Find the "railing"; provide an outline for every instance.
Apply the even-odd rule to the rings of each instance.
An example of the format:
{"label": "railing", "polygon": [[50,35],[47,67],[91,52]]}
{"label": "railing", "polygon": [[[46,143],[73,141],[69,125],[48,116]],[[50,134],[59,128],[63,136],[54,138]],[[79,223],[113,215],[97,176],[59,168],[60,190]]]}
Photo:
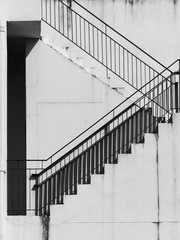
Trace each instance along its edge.
{"label": "railing", "polygon": [[[72,1],[72,6],[70,6],[62,0],[42,0],[41,3],[42,20],[43,20],[52,27],[88,54],[106,68],[106,69],[114,74],[136,89],[140,88],[154,78],[160,72],[166,67],[125,37],[119,33],[96,16],[82,6],[77,1]],[[163,78],[160,74],[155,84],[159,83]],[[170,73],[169,71],[167,75],[163,77],[167,77]],[[137,55],[142,57],[140,59]],[[147,64],[148,62],[151,66]]]}
{"label": "railing", "polygon": [[[172,113],[179,111],[180,101],[180,77],[179,73],[180,67],[180,59],[171,64],[169,67],[174,73],[160,83],[153,87],[154,79],[133,94],[125,101],[119,105],[71,141],[55,153],[46,160],[29,160],[25,161],[19,160],[8,161],[11,167],[7,170],[10,177],[8,177],[11,188],[14,192],[15,199],[11,199],[8,211],[9,215],[16,214],[31,214],[42,215],[49,214],[49,209],[51,204],[63,203],[63,198],[64,194],[75,194],[77,190],[77,184],[90,182],[90,175],[96,173],[103,173],[105,163],[116,163],[118,154],[121,153],[128,153],[131,147],[131,143],[143,142],[144,133],[149,132],[156,132],[158,121],[171,121]],[[22,198],[15,203],[17,191]],[[18,176],[19,185],[14,185],[13,179],[17,179]],[[131,98],[138,99],[133,104],[129,101]],[[26,193],[23,193],[23,189],[26,184]],[[26,181],[23,180],[26,172]],[[21,196],[21,191],[24,196]],[[165,69],[162,74],[166,71]]]}
{"label": "railing", "polygon": [[[143,141],[144,134],[148,132],[156,132],[157,128],[158,122],[165,122],[172,121],[172,116],[173,112],[179,112],[180,104],[179,64],[179,60],[174,63],[174,64],[178,63],[178,71],[172,74],[142,96],[132,104],[129,104],[125,101],[119,105],[93,125],[93,133],[88,136],[89,137],[80,136],[80,141],[83,137],[83,141],[81,141],[77,144],[77,139],[70,143],[70,149],[68,152],[68,145],[66,145],[66,153],[64,154],[55,161],[51,160],[58,154],[53,155],[49,160],[53,163],[37,174],[33,174],[32,178],[36,181],[35,187],[34,187],[36,199],[35,203],[36,215],[42,215],[49,214],[50,209],[50,205],[63,203],[64,194],[77,194],[77,184],[90,183],[90,178],[91,174],[100,174],[104,172],[104,164],[109,163],[117,163],[118,155],[120,153],[128,153],[131,148],[131,143],[138,143]],[[147,86],[142,87],[147,89]]]}

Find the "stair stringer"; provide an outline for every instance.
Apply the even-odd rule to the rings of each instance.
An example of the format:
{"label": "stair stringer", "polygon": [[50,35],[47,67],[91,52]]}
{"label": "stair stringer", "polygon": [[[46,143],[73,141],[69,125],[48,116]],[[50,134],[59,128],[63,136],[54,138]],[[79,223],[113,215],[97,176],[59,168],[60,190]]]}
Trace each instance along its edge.
{"label": "stair stringer", "polygon": [[157,176],[157,139],[155,134],[145,134],[145,144],[132,144],[132,154],[123,154],[119,155],[119,164],[105,165],[105,175],[92,175],[91,184],[78,186],[78,195],[65,196],[65,200],[63,205],[57,205],[51,206],[50,236],[50,240],[55,239],[55,236],[60,235],[62,239],[72,239],[74,235],[78,239],[84,238],[89,239],[108,239],[131,239],[129,240],[157,239],[158,205]]}
{"label": "stair stringer", "polygon": [[106,84],[111,88],[114,89],[125,96],[126,97],[130,95],[134,92],[135,92],[135,89],[110,71],[105,68],[102,64],[96,61],[93,57],[89,55],[70,41],[65,37],[58,32],[43,21],[41,21],[41,38],[44,42],[58,51],[65,57],[69,59],[73,62],[80,66],[82,68],[87,72],[91,74]]}

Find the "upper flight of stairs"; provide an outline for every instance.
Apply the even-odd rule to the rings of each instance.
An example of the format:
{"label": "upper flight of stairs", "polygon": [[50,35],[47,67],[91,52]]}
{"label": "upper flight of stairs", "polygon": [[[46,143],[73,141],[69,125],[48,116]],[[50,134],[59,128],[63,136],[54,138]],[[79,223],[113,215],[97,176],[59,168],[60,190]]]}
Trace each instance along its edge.
{"label": "upper flight of stairs", "polygon": [[42,29],[45,27],[44,33],[42,32],[42,38],[50,45],[62,52],[72,60],[82,66],[88,71],[94,74],[112,87],[117,89],[126,87],[125,92],[130,93],[134,92],[134,89],[140,89],[145,84],[157,76],[156,83],[160,82],[171,73],[168,69],[166,74],[165,72],[159,75],[166,67],[125,37],[109,26],[100,19],[77,2],[73,0],[70,8],[68,1],[42,0],[42,21],[43,19]]}

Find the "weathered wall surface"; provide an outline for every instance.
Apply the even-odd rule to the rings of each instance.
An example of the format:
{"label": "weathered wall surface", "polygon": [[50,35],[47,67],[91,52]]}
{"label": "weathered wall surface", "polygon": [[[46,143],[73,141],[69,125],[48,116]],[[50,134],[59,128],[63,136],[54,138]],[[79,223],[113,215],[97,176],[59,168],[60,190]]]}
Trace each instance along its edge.
{"label": "weathered wall surface", "polygon": [[180,20],[180,1],[176,0],[117,0],[113,1],[109,0],[99,0],[95,1],[79,0],[78,2],[86,7],[101,19],[103,20],[113,27],[122,34],[131,40],[136,44],[149,53],[158,60],[164,64],[168,66],[179,57],[180,53],[179,48],[180,50],[180,44],[179,40],[180,32],[179,24]]}

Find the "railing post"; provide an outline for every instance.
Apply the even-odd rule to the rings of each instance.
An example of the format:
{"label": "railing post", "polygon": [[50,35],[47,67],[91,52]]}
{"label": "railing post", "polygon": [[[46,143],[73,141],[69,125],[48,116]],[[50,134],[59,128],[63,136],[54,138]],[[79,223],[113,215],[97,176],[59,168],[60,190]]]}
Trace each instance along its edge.
{"label": "railing post", "polygon": [[176,73],[175,71],[174,77],[175,81],[174,79],[175,89],[175,112],[178,113],[179,111],[179,98],[180,100],[179,93],[180,88],[179,90],[180,77],[180,73],[178,70]]}
{"label": "railing post", "polygon": [[105,25],[105,39],[106,49],[105,47],[106,51],[106,77],[108,78],[109,77],[108,74],[108,54],[107,50],[108,52],[107,39],[107,25]]}
{"label": "railing post", "polygon": [[34,192],[35,190],[35,214],[37,217],[38,213],[38,178],[37,174],[33,174],[30,176],[30,180],[35,180],[35,183],[32,189]]}

